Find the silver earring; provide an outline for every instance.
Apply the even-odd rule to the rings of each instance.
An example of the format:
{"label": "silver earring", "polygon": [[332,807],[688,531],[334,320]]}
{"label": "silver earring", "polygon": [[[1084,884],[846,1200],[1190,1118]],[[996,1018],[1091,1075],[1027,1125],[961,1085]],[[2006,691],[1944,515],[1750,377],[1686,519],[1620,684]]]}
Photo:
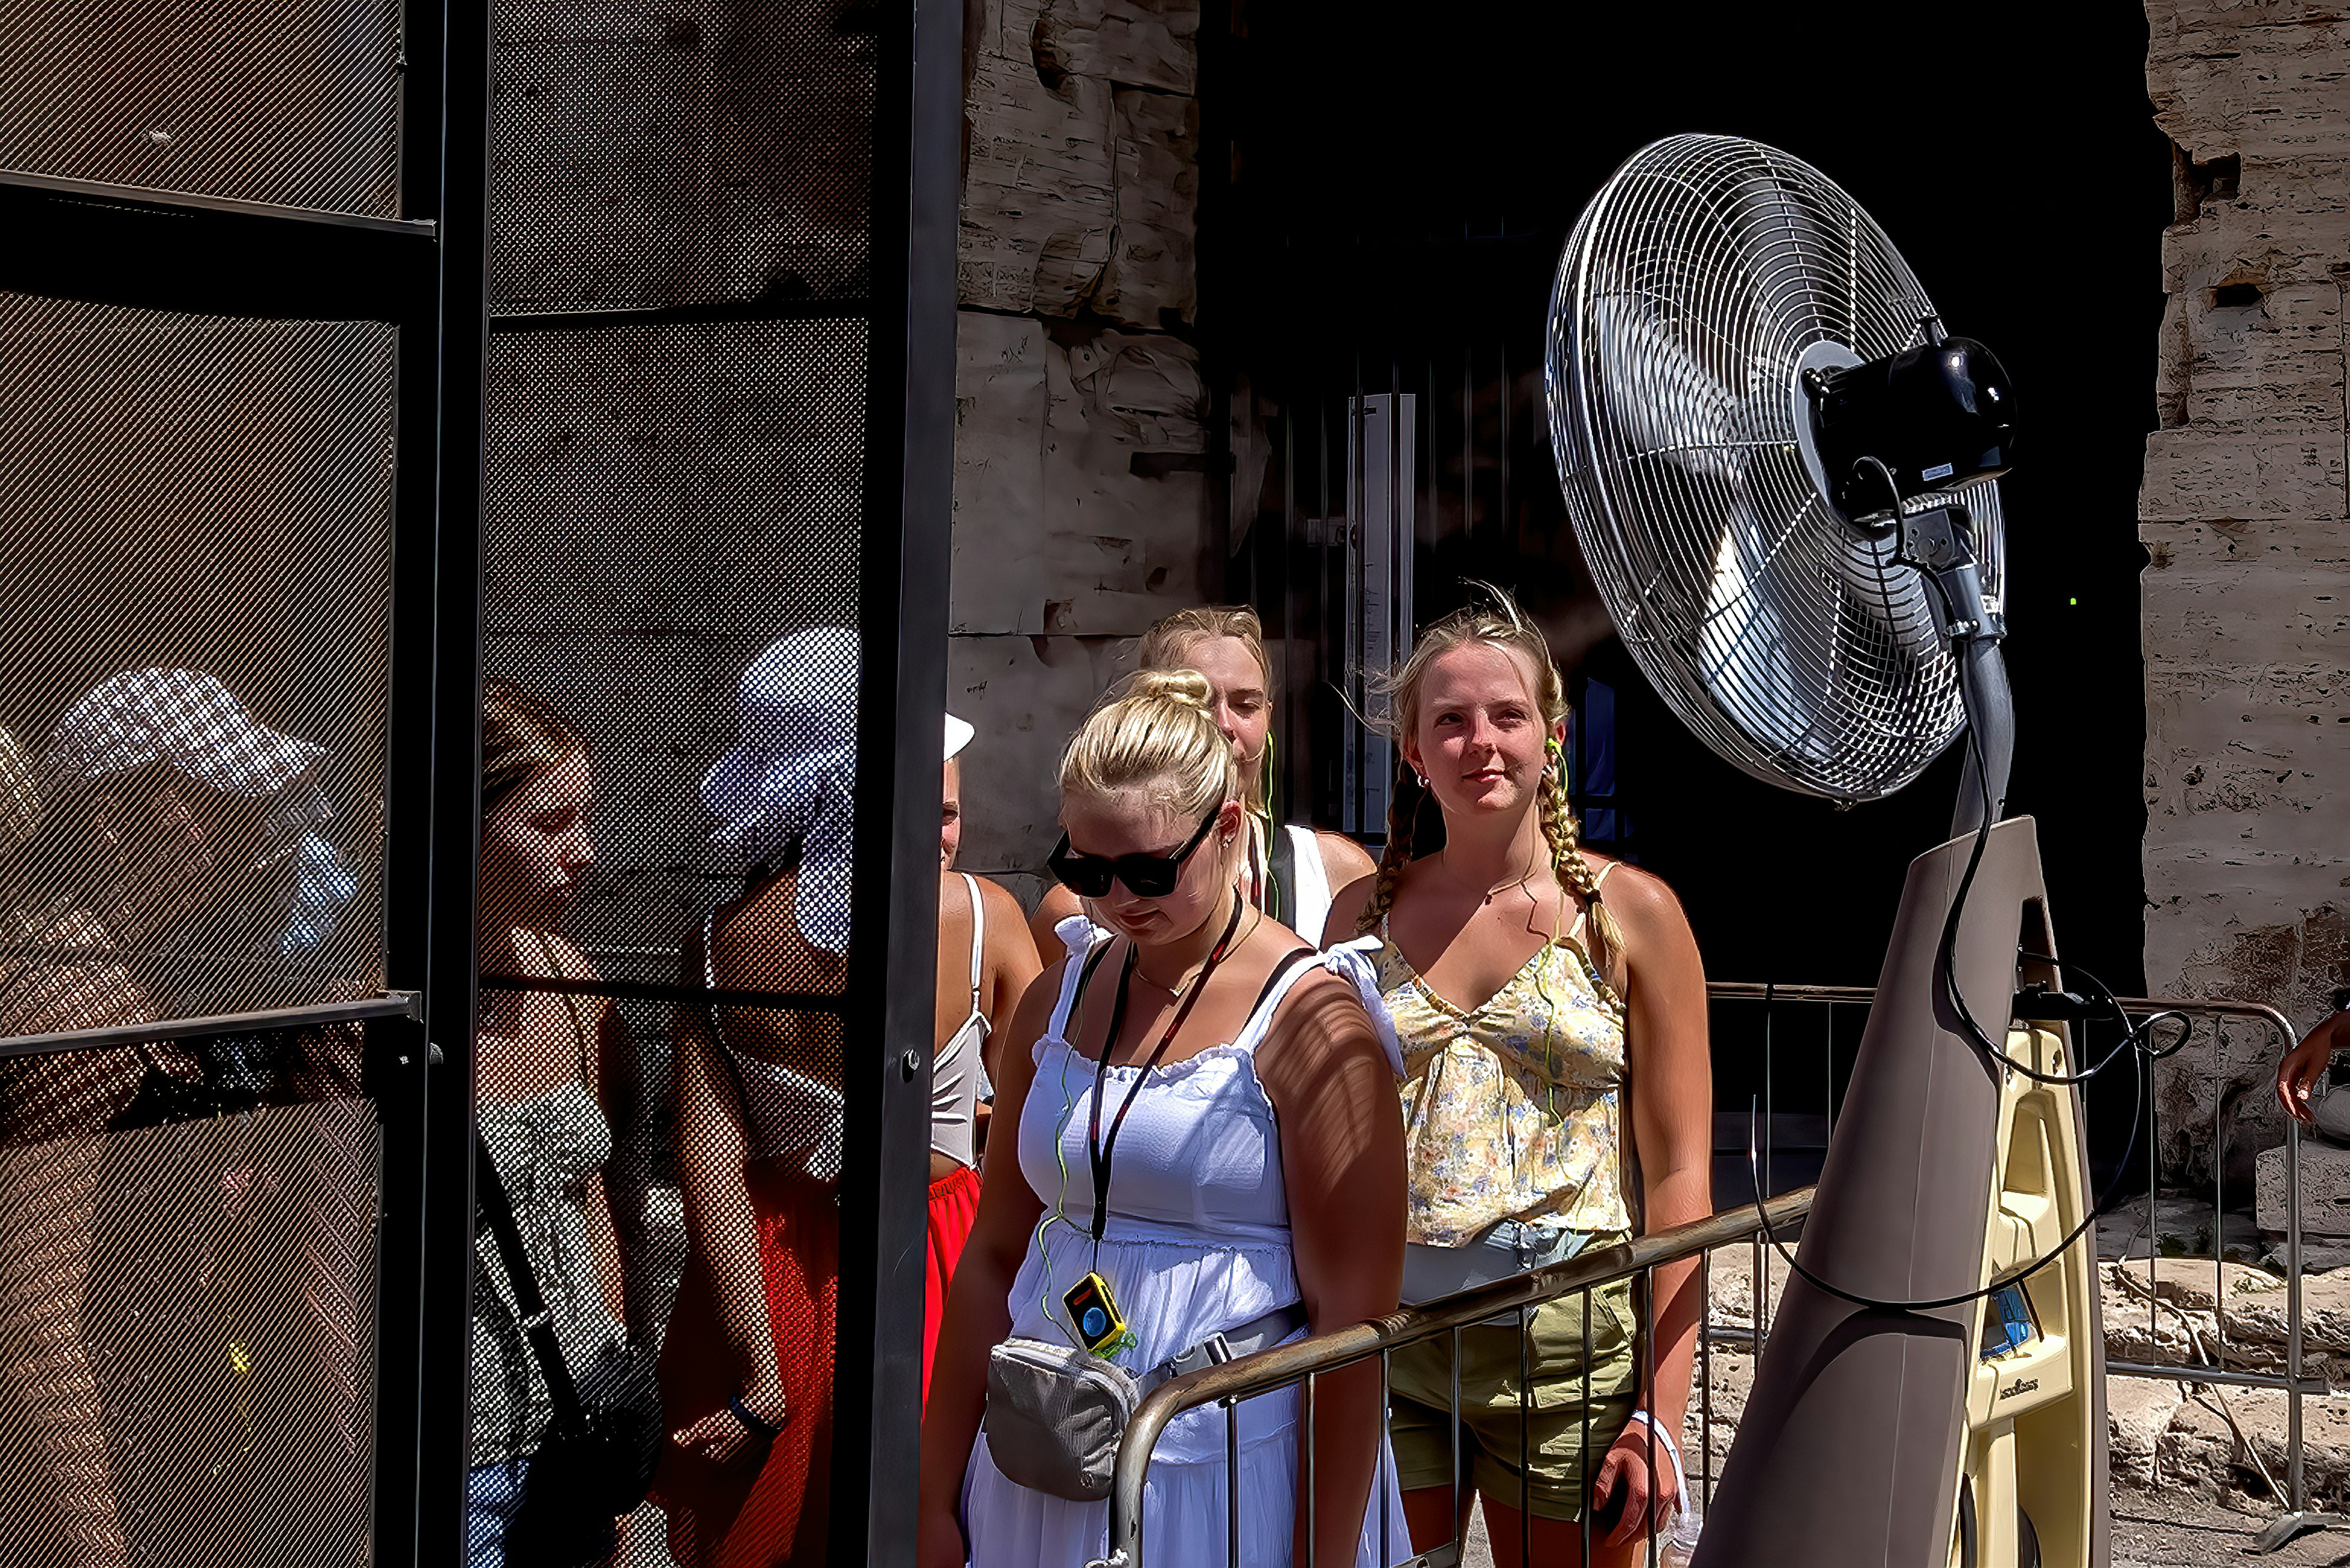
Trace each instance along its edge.
{"label": "silver earring", "polygon": [[1415,777],[1419,787],[1424,789],[1429,786],[1430,781],[1427,775],[1415,772]]}

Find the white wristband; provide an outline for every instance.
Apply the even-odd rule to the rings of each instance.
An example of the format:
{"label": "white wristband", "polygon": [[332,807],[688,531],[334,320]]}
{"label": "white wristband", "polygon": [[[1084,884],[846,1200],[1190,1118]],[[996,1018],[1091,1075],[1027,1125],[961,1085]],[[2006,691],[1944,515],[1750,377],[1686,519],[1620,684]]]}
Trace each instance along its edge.
{"label": "white wristband", "polygon": [[1627,1425],[1636,1422],[1646,1426],[1670,1459],[1676,1474],[1677,1496],[1685,1501],[1687,1495],[1686,1473],[1678,1446],[1669,1432],[1644,1408],[1634,1408],[1627,1421]]}

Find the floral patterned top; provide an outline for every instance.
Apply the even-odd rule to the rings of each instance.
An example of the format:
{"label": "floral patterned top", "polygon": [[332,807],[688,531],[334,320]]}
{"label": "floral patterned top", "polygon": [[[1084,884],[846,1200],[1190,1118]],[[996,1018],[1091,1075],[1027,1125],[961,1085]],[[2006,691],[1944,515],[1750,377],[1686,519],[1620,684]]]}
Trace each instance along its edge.
{"label": "floral patterned top", "polygon": [[1434,992],[1389,940],[1383,920],[1372,953],[1403,1054],[1402,1102],[1409,1156],[1407,1240],[1424,1244],[1458,1247],[1503,1219],[1519,1219],[1536,1228],[1599,1232],[1631,1229],[1626,1196],[1623,1094],[1627,1073],[1626,1033],[1620,1008],[1604,999],[1581,941],[1572,933],[1543,947],[1482,1006],[1465,1012]]}

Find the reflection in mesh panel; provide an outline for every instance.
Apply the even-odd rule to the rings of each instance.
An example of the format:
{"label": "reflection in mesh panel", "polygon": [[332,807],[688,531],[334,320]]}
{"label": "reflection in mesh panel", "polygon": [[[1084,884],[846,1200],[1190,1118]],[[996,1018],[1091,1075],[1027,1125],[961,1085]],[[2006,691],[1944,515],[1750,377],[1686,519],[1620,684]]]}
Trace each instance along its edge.
{"label": "reflection in mesh panel", "polygon": [[234,0],[234,4],[160,5],[131,0],[0,0],[0,168],[183,193],[384,217],[397,214],[402,63],[400,0]]}
{"label": "reflection in mesh panel", "polygon": [[[660,1385],[666,1428],[745,1437],[727,1406],[736,1397],[789,1417],[761,1459],[681,1444],[666,1451],[653,1511],[635,1526],[638,1561],[653,1562],[660,1540],[682,1561],[814,1561],[826,1542],[843,1110],[840,1008],[847,933],[858,636],[818,626],[776,640],[741,674],[732,713],[712,716],[733,742],[664,796],[654,793],[675,757],[640,741],[642,721],[610,699],[576,718],[525,687],[494,677],[485,689],[482,891],[484,971],[515,981],[484,986],[477,1042],[478,1113],[574,1374],[616,1357],[621,1336],[660,1349]],[[536,1449],[553,1411],[486,1234],[474,1303],[473,1454],[477,1478]],[[629,1003],[588,993],[600,978],[665,981],[671,1002]],[[660,877],[630,875],[649,854],[674,855],[679,837],[690,846]],[[794,1008],[707,1003],[705,992],[745,1001],[791,997]],[[608,826],[591,813],[607,800],[632,812]],[[617,918],[596,933],[591,890]]]}
{"label": "reflection in mesh panel", "polygon": [[568,0],[510,0],[497,6],[493,309],[506,314],[623,309],[733,300],[862,297],[868,290],[874,33],[869,0],[788,0],[636,10],[587,7]]}
{"label": "reflection in mesh panel", "polygon": [[[383,979],[380,877],[392,478],[394,329],[381,323],[233,320],[0,295],[0,348],[13,372],[0,386],[0,561],[21,612],[0,624],[0,656],[10,671],[0,711],[0,1035],[241,1012],[381,992]],[[58,606],[73,606],[70,635],[58,635]]]}
{"label": "reflection in mesh panel", "polygon": [[368,1555],[375,1355],[373,1267],[382,1152],[372,1105],[356,1097],[360,1035],[348,1028],[13,1059],[0,1078],[0,1562],[49,1564],[363,1563]]}
{"label": "reflection in mesh panel", "polygon": [[[501,1169],[543,1221],[528,1250],[556,1299],[577,1303],[566,1359],[594,1357],[616,1314],[638,1346],[658,1348],[664,1428],[685,1437],[665,1449],[651,1503],[628,1522],[629,1567],[823,1561],[827,1547],[843,1112],[841,1012],[849,917],[868,386],[875,14],[866,0],[798,0],[627,13],[555,0],[506,0],[497,7],[491,344],[484,568],[484,759],[480,1118]],[[475,1540],[500,1531],[497,1461],[542,1442],[544,1391],[496,1290],[475,1298]],[[546,1186],[548,1172],[592,1168],[577,1204]],[[629,312],[704,306],[703,320],[655,320]],[[608,1229],[618,1268],[595,1250]]]}

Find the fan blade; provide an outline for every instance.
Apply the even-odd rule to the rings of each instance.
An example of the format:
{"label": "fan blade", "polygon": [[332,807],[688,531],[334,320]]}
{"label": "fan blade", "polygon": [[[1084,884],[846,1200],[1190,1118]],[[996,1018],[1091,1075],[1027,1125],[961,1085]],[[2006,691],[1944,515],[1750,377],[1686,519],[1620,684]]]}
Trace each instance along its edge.
{"label": "fan blade", "polygon": [[1613,372],[1602,389],[1608,455],[1617,462],[1659,455],[1695,474],[1718,480],[1734,480],[1736,452],[1730,446],[1737,400],[1680,342],[1655,300],[1627,286],[1599,287],[1591,301],[1593,335],[1599,356]]}
{"label": "fan blade", "polygon": [[1750,505],[1740,505],[1725,522],[1715,554],[1712,581],[1697,636],[1696,660],[1700,680],[1721,708],[1755,744],[1790,766],[1825,762],[1833,753],[1833,739],[1822,724],[1826,695],[1803,678],[1809,660],[1789,642],[1789,628],[1805,624],[1799,607],[1781,604],[1787,585],[1767,570],[1767,542]]}

